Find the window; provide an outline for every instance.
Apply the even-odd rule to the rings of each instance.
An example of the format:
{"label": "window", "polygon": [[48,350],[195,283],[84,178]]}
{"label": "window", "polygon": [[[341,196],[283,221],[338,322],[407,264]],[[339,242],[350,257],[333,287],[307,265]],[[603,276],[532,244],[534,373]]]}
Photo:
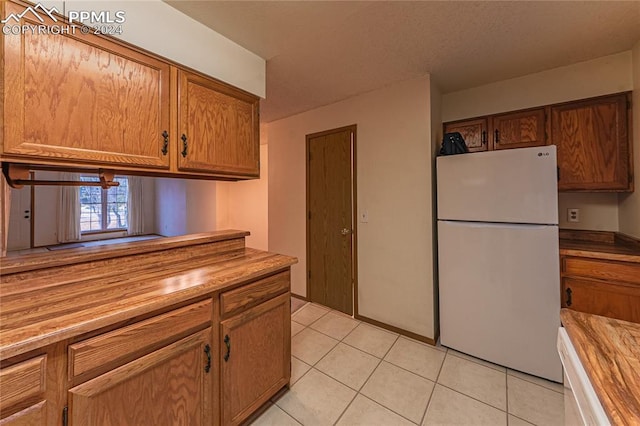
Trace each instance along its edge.
{"label": "window", "polygon": [[[80,193],[81,215],[80,220],[82,233],[93,232],[101,232],[115,230],[123,230],[127,228],[128,206],[128,179],[125,177],[117,177],[113,179],[121,184],[116,187],[111,187],[108,189],[103,189],[98,186],[80,186]],[[99,181],[98,177],[90,176],[82,176],[81,181]]]}

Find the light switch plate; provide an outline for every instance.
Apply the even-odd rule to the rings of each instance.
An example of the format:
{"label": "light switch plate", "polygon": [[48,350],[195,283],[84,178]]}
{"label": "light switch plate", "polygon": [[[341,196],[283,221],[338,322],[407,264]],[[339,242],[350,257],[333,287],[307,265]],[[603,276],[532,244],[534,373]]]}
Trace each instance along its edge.
{"label": "light switch plate", "polygon": [[363,223],[368,223],[368,210],[364,210],[364,209],[360,211],[360,222]]}

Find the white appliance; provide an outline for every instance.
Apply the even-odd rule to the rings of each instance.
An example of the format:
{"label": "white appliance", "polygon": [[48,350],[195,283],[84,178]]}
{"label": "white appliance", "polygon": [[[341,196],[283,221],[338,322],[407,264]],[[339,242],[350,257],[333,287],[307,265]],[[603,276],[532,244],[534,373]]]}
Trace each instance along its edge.
{"label": "white appliance", "polygon": [[440,323],[442,345],[500,365],[558,382],[562,382],[562,367],[556,348],[556,336],[559,325],[560,297],[556,146],[546,146],[437,157],[438,239]]}
{"label": "white appliance", "polygon": [[577,353],[565,329],[561,326],[558,331],[557,344],[557,349],[564,367],[565,377],[564,383],[565,419],[565,425],[570,426],[584,425],[593,426],[609,426],[610,422],[596,394],[585,370],[580,361]]}

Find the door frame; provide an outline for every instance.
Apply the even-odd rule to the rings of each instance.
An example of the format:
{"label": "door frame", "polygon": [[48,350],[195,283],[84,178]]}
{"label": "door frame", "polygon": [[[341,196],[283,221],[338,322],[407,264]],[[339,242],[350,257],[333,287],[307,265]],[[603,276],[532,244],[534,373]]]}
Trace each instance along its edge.
{"label": "door frame", "polygon": [[358,314],[358,285],[357,226],[357,164],[356,148],[357,146],[357,124],[350,125],[305,135],[305,154],[306,194],[305,226],[306,230],[306,269],[305,273],[306,287],[306,299],[309,300],[309,272],[310,246],[309,248],[310,234],[309,211],[310,205],[310,170],[309,165],[310,139],[344,131],[351,131],[352,135],[351,142],[351,195],[352,201],[351,205],[352,209],[351,258],[352,256],[351,267],[352,297],[353,305],[353,315],[355,318]]}

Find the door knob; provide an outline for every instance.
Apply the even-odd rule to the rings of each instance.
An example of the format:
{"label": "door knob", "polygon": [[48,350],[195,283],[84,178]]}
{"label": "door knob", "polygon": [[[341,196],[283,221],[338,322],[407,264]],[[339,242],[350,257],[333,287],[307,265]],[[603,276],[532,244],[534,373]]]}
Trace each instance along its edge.
{"label": "door knob", "polygon": [[346,235],[350,233],[351,231],[350,229],[344,228],[341,230],[341,234],[344,235]]}

